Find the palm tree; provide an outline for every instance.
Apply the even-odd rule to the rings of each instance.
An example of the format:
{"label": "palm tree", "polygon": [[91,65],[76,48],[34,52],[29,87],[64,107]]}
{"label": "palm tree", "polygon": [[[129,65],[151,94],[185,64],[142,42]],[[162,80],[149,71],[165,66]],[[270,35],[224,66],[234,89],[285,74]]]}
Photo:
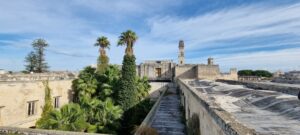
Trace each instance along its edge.
{"label": "palm tree", "polygon": [[110,46],[110,43],[108,39],[106,38],[108,37],[102,36],[98,38],[97,39],[97,40],[95,44],[93,45],[98,46],[100,46],[99,51],[101,56],[104,55],[106,55],[105,49],[108,48],[109,50]]}
{"label": "palm tree", "polygon": [[84,115],[84,112],[83,112],[78,104],[71,103],[62,107],[60,110],[54,110],[51,112],[50,112],[48,117],[47,118],[38,128],[48,129],[52,129],[68,131],[77,131],[81,132],[85,131],[88,125],[86,122]]}
{"label": "palm tree", "polygon": [[99,53],[100,51],[100,55],[98,59],[97,66],[97,71],[99,74],[103,74],[108,66],[109,60],[108,56],[106,56],[106,54],[105,49],[108,48],[109,50],[110,43],[107,38],[107,37],[102,36],[98,38],[96,44],[95,42],[95,46],[100,46]]}
{"label": "palm tree", "polygon": [[133,54],[133,46],[136,41],[138,38],[135,32],[134,32],[130,30],[126,30],[128,31],[121,33],[121,36],[119,37],[118,46],[126,45],[126,52],[125,50],[126,55],[132,56]]}

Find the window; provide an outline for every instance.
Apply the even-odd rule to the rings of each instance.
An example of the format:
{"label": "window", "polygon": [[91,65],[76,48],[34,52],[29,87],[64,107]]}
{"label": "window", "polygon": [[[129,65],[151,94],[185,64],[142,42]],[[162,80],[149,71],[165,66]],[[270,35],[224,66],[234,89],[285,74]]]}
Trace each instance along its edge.
{"label": "window", "polygon": [[157,77],[161,77],[161,68],[156,68],[156,75]]}
{"label": "window", "polygon": [[1,112],[3,107],[4,109],[4,106],[0,106],[0,127],[2,125],[1,121],[2,117],[1,119]]}
{"label": "window", "polygon": [[59,108],[60,107],[59,102],[60,96],[56,96],[58,97],[54,97],[54,106],[55,108]]}
{"label": "window", "polygon": [[38,101],[31,101],[29,102],[28,103],[28,116],[31,116],[36,114],[36,102]]}

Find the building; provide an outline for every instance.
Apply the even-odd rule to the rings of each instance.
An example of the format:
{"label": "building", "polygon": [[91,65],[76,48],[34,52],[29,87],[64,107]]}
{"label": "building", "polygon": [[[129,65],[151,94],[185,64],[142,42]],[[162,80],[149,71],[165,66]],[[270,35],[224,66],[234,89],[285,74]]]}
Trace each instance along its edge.
{"label": "building", "polygon": [[180,40],[179,43],[179,49],[178,62],[177,64],[172,61],[173,60],[151,61],[146,61],[137,67],[138,75],[141,77],[145,76],[149,78],[150,81],[170,81],[174,80],[178,78],[195,79],[205,79],[214,80],[219,79],[234,80],[238,80],[237,69],[233,68],[228,72],[230,73],[221,73],[220,70],[219,65],[215,64],[213,58],[208,58],[207,63],[208,64],[186,64],[185,61],[184,45],[184,41]]}
{"label": "building", "polygon": [[288,72],[284,74],[274,78],[272,81],[274,82],[283,83],[298,84],[300,84],[300,71],[292,71]]}
{"label": "building", "polygon": [[0,75],[7,74],[7,71],[3,70],[5,69],[0,69]]}
{"label": "building", "polygon": [[172,81],[174,77],[174,72],[175,62],[174,64],[172,60],[164,60],[160,61],[146,61],[138,66],[138,75],[141,77],[145,76],[151,81]]}

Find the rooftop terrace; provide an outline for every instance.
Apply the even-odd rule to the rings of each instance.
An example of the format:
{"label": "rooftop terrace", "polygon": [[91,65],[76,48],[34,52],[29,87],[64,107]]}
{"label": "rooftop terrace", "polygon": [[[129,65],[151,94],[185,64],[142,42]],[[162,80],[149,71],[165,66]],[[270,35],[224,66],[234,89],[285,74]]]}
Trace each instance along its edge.
{"label": "rooftop terrace", "polygon": [[278,134],[283,135],[300,134],[300,102],[295,95],[289,95],[273,91],[265,90],[258,90],[246,88],[242,85],[231,85],[223,83],[203,80],[199,81],[196,81],[189,81],[188,83],[189,87],[195,88],[202,95],[206,96],[209,101],[207,102],[213,102],[220,106],[220,107],[231,114],[233,118],[242,124],[249,128],[254,129],[257,133],[262,134]]}

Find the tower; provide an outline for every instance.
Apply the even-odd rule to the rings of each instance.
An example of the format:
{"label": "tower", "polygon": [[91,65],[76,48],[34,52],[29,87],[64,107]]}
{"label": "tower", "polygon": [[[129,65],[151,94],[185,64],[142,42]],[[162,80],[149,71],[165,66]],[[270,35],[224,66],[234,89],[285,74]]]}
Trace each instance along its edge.
{"label": "tower", "polygon": [[179,56],[178,57],[179,65],[183,65],[185,61],[183,60],[185,60],[184,53],[184,42],[185,41],[181,40],[179,42]]}
{"label": "tower", "polygon": [[208,65],[214,65],[213,58],[209,57],[211,58],[208,58]]}

